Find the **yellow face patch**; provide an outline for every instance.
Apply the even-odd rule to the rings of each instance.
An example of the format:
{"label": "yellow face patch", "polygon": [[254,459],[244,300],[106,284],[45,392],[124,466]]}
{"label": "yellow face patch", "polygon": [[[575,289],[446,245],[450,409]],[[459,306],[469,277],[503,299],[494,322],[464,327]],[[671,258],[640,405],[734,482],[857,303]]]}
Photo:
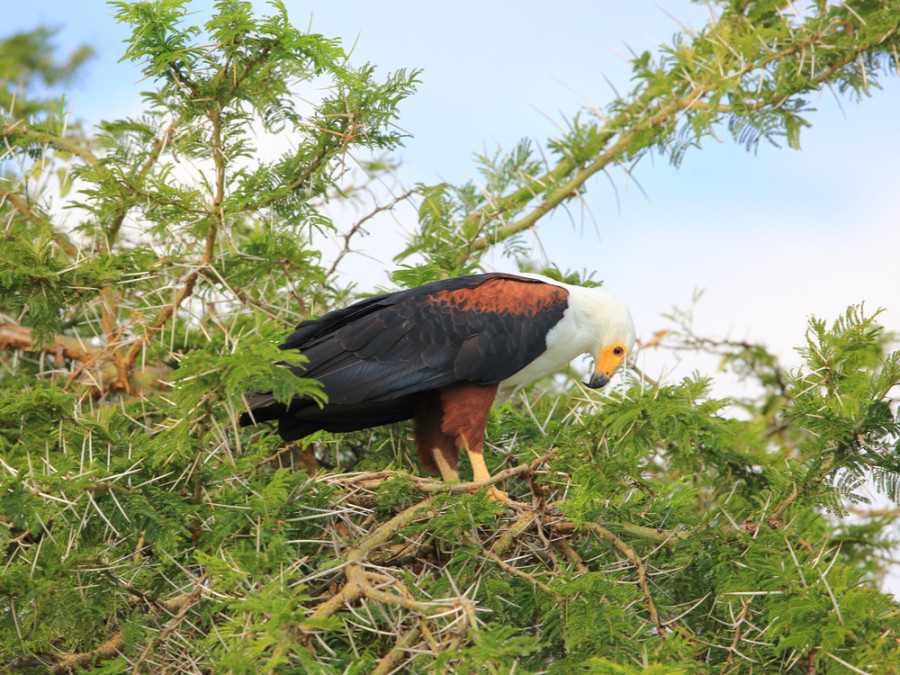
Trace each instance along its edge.
{"label": "yellow face patch", "polygon": [[627,348],[624,342],[620,341],[605,347],[599,352],[595,366],[594,372],[598,374],[603,374],[609,377],[621,366],[627,354]]}

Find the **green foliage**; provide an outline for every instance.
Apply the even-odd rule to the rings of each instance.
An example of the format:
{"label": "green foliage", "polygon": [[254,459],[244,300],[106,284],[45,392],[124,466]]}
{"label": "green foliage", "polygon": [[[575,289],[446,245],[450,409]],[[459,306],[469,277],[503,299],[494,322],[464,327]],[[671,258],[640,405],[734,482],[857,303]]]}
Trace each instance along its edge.
{"label": "green foliage", "polygon": [[[133,29],[123,57],[140,63],[147,78],[146,110],[135,118],[105,121],[90,140],[67,117],[63,98],[35,99],[33,82],[64,83],[89,51],[58,63],[43,28],[0,43],[0,111],[8,163],[0,182],[0,491],[0,669],[25,672],[528,672],[575,673],[895,672],[900,658],[900,606],[877,586],[889,558],[897,511],[860,512],[864,479],[896,501],[900,486],[900,422],[895,405],[900,359],[873,315],[855,306],[832,324],[811,320],[800,370],[790,373],[761,345],[709,341],[684,331],[682,346],[720,354],[723,367],[760,386],[761,398],[737,402],[710,397],[711,379],[699,373],[674,384],[632,380],[601,398],[556,379],[527,388],[490,415],[486,460],[492,472],[515,467],[502,486],[532,505],[511,512],[481,492],[460,493],[415,474],[409,427],[397,425],[340,436],[319,433],[304,447],[281,443],[270,427],[239,428],[244,392],[268,389],[282,402],[298,395],[324,401],[319,384],[291,374],[305,359],[275,346],[296,323],[344,303],[351,293],[321,252],[321,237],[343,229],[329,218],[394,169],[397,106],[416,86],[416,71],[377,75],[372,65],[353,65],[338,41],[291,27],[281,2],[260,18],[245,1],[221,0],[201,26],[186,0],[112,3],[116,18]],[[768,1],[721,2],[709,26],[633,59],[634,87],[600,112],[585,109],[542,154],[529,142],[479,159],[481,186],[417,185],[419,230],[391,278],[402,288],[479,270],[482,252],[498,246],[522,268],[573,284],[600,285],[589,271],[537,270],[527,258],[522,233],[587,187],[587,179],[616,161],[630,168],[651,151],[677,163],[706,137],[726,131],[752,151],[764,141],[798,147],[806,97],[825,83],[862,97],[894,64],[900,9],[889,3],[816,3],[800,21]],[[71,220],[64,226],[49,195],[58,187]],[[344,234],[346,252],[354,233],[380,206]]]}
{"label": "green foliage", "polygon": [[403,476],[397,476],[383,483],[379,488],[376,504],[376,511],[381,515],[387,515],[405,509],[418,501],[418,495],[411,480]]}
{"label": "green foliage", "polygon": [[0,272],[0,292],[9,299],[9,310],[16,315],[27,313],[36,330],[36,339],[40,342],[44,338],[50,338],[61,329],[61,319],[66,305],[65,290],[56,282],[67,261],[49,236],[40,236],[35,241],[24,238],[0,242],[0,255],[7,263]]}

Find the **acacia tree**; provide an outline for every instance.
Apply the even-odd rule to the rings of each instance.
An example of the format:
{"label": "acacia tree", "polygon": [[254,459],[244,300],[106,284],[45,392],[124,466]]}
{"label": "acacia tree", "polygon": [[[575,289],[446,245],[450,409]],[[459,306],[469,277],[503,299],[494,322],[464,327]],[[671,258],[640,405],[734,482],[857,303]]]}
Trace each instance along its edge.
{"label": "acacia tree", "polygon": [[[498,479],[533,504],[510,513],[467,484],[448,486],[417,475],[405,425],[334,437],[321,432],[305,447],[283,446],[270,429],[238,429],[242,392],[271,387],[279,398],[321,395],[318,385],[272,365],[286,356],[274,347],[296,322],[344,302],[349,294],[318,250],[319,234],[335,227],[324,212],[391,167],[382,157],[403,140],[392,125],[399,100],[411,94],[418,74],[352,66],[338,42],[293,28],[279,3],[270,17],[256,18],[246,3],[222,0],[203,27],[188,26],[186,0],[113,4],[117,18],[134,28],[125,56],[140,62],[151,85],[142,117],[104,122],[92,136],[70,125],[60,100],[31,100],[28,77],[62,71],[50,60],[11,59],[0,104],[5,165],[0,180],[0,348],[0,535],[3,539],[0,663],[8,670],[39,672],[433,672],[896,672],[900,661],[900,606],[876,586],[893,510],[844,525],[833,516],[864,500],[853,491],[867,475],[896,502],[900,473],[891,390],[900,380],[900,360],[873,317],[854,307],[833,323],[812,320],[803,350],[807,365],[789,373],[761,346],[706,341],[682,330],[680,346],[719,350],[739,373],[760,383],[766,396],[745,403],[750,419],[733,419],[700,376],[669,385],[641,379],[600,399],[572,384],[538,383],[490,416],[488,464]],[[708,134],[726,129],[750,149],[764,140],[797,146],[807,96],[826,84],[862,96],[885,74],[896,73],[900,7],[894,2],[817,3],[802,20],[762,0],[720,3],[705,29],[633,59],[635,88],[600,112],[581,111],[567,136],[547,146],[545,165],[524,142],[512,154],[483,159],[482,186],[421,185],[373,206],[374,213],[416,193],[421,229],[401,258],[415,254],[424,264],[399,266],[393,280],[403,286],[477,269],[483,252],[498,245],[522,265],[517,239],[556,207],[580,196],[592,175],[615,163],[628,168],[651,151],[677,161]],[[269,159],[257,143],[268,136],[288,151]],[[343,230],[348,243],[367,216]],[[60,205],[74,207],[64,223]]]}

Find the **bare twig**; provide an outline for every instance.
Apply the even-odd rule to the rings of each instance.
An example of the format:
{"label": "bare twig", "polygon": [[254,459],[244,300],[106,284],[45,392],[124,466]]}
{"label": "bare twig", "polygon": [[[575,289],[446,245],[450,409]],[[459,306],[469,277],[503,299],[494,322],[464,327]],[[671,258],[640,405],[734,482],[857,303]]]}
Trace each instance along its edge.
{"label": "bare twig", "polygon": [[325,274],[326,278],[330,278],[344,257],[351,252],[350,243],[352,237],[356,235],[364,224],[379,213],[393,209],[399,203],[408,199],[414,194],[419,192],[415,189],[410,189],[400,196],[396,197],[387,204],[377,207],[370,212],[353,225],[343,236],[343,247]]}

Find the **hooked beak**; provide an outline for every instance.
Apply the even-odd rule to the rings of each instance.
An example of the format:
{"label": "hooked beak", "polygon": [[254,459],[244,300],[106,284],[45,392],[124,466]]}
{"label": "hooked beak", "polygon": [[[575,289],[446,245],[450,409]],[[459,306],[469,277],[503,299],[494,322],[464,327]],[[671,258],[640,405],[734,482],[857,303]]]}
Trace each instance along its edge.
{"label": "hooked beak", "polygon": [[598,354],[594,369],[589,380],[584,384],[593,389],[598,389],[603,387],[610,381],[610,377],[623,365],[628,348],[628,346],[622,342],[615,342],[601,349]]}
{"label": "hooked beak", "polygon": [[589,381],[583,383],[590,388],[594,389],[598,389],[604,387],[609,381],[609,377],[604,373],[595,371],[592,374]]}

